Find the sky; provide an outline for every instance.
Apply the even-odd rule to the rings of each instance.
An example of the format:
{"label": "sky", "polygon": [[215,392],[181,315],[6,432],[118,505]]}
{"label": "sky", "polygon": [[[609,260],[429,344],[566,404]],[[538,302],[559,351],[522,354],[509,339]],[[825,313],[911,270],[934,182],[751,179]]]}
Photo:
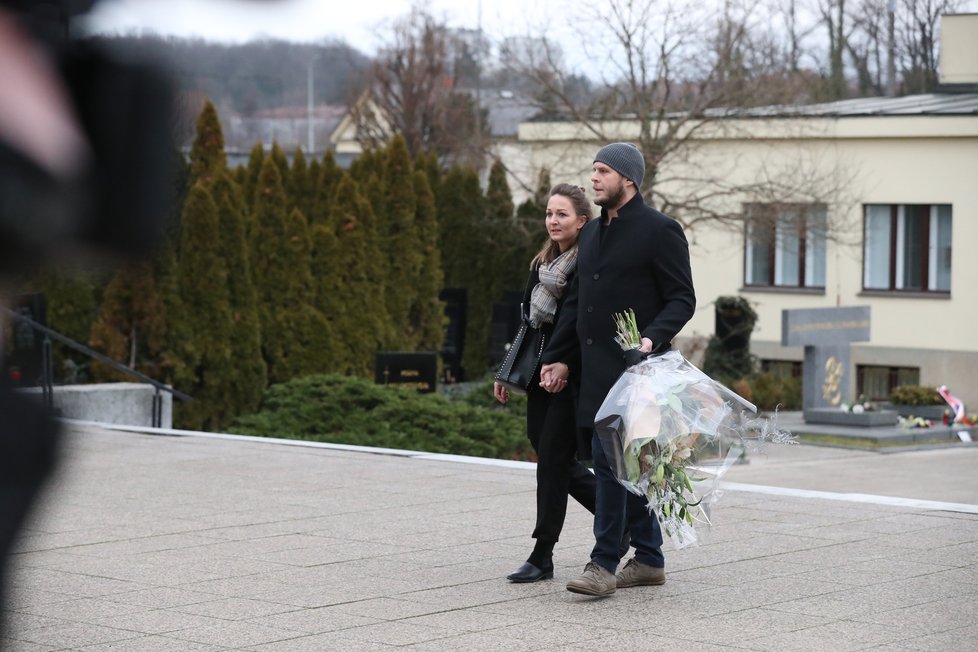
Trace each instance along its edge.
{"label": "sky", "polygon": [[[315,41],[331,38],[341,40],[369,55],[373,55],[381,43],[391,20],[409,14],[413,0],[363,0],[359,3],[348,0],[102,0],[85,22],[84,30],[102,33],[138,33],[150,31],[165,35],[196,36],[215,41],[240,42],[263,36],[295,41]],[[526,34],[526,24],[547,18],[548,7],[560,7],[560,0],[428,0],[424,4],[428,11],[451,26],[474,29],[479,26],[494,37]]]}

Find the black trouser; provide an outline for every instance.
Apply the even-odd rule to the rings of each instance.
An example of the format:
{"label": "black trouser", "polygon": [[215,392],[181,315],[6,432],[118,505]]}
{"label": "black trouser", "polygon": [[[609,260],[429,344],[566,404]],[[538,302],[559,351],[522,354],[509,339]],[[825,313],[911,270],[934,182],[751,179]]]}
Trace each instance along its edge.
{"label": "black trouser", "polygon": [[527,396],[527,430],[530,441],[537,454],[537,512],[536,525],[532,536],[540,541],[556,543],[562,530],[567,508],[567,496],[571,496],[592,514],[595,510],[596,481],[593,474],[577,458],[577,430],[574,401],[570,388],[556,394],[551,394],[533,384]]}

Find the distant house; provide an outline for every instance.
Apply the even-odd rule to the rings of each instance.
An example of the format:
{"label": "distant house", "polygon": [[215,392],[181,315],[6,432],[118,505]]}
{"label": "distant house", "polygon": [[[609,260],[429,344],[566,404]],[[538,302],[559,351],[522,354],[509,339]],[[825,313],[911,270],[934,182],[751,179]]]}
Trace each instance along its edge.
{"label": "distant house", "polygon": [[309,129],[310,122],[308,108],[304,106],[288,106],[256,111],[248,115],[232,114],[222,119],[229,167],[246,164],[252,148],[257,142],[261,142],[267,151],[276,142],[290,158],[297,148],[301,148],[306,156],[310,156],[310,143],[312,156],[320,157],[330,146],[330,136],[346,112],[346,107],[334,105],[318,105],[313,108],[311,143]]}

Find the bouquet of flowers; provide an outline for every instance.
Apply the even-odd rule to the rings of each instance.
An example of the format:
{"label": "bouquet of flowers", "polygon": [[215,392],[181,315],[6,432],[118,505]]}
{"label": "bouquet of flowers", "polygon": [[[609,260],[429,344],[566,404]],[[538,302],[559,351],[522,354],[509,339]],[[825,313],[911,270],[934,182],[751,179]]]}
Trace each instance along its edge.
{"label": "bouquet of flowers", "polygon": [[[647,498],[649,510],[657,515],[664,530],[678,549],[698,542],[696,526],[710,524],[710,506],[719,497],[718,486],[720,478],[743,453],[746,446],[763,441],[792,442],[791,433],[779,430],[768,420],[756,418],[756,407],[692,365],[676,350],[646,359],[627,369],[612,388],[596,415],[595,426],[603,448],[620,482],[632,492]],[[616,338],[624,350],[635,348],[640,339],[633,312],[615,316],[618,333]]]}

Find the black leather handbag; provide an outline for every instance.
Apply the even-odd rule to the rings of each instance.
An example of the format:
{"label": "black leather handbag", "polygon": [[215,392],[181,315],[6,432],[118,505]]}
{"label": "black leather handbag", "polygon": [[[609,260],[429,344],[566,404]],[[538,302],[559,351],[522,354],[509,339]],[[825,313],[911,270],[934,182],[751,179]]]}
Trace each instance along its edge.
{"label": "black leather handbag", "polygon": [[521,325],[495,376],[495,381],[499,383],[511,391],[518,393],[525,394],[540,366],[542,353],[546,343],[546,337],[544,332],[531,326],[522,304],[521,309]]}

